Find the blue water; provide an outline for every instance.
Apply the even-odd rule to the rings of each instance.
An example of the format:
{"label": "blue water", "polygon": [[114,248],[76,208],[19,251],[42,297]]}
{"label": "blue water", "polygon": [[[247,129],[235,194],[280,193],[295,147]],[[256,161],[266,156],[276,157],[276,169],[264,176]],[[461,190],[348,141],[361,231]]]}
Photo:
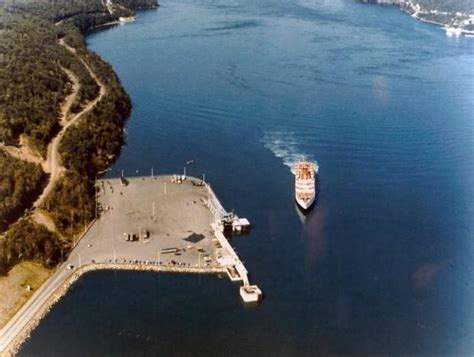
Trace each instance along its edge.
{"label": "blue water", "polygon": [[[196,160],[187,172],[198,177],[204,173],[225,205],[253,223],[252,233],[232,241],[255,281],[266,295],[258,308],[246,309],[239,303],[238,288],[223,278],[156,274],[101,272],[85,276],[39,325],[19,355],[70,356],[136,355],[141,356],[347,355],[358,356],[473,356],[474,346],[474,39],[447,37],[439,28],[416,21],[395,8],[364,5],[347,0],[296,1],[249,0],[215,1],[162,0],[159,10],[140,12],[136,22],[89,35],[88,46],[113,65],[135,105],[127,129],[127,144],[110,174],[135,174],[181,172],[186,160]],[[319,199],[314,210],[305,218],[294,207],[291,164],[302,157],[319,161]]]}

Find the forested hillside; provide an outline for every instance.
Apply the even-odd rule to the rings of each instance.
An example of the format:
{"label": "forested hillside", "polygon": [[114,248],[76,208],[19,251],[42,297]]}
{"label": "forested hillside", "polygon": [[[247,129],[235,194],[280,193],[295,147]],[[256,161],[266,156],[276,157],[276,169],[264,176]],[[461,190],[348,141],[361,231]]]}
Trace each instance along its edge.
{"label": "forested hillside", "polygon": [[[31,139],[35,149],[44,155],[45,149],[57,127],[57,121],[59,106],[67,92],[67,77],[59,65],[69,68],[73,67],[81,76],[81,94],[75,109],[77,113],[80,103],[93,98],[97,93],[97,87],[84,69],[80,69],[80,63],[63,48],[57,45],[57,38],[71,31],[71,25],[75,26],[72,31],[85,32],[94,27],[118,19],[118,17],[110,14],[100,0],[74,0],[68,1],[42,0],[38,1],[16,0],[7,0],[3,5],[0,26],[2,33],[0,40],[0,119],[0,142],[17,143],[20,134],[25,134]],[[121,0],[116,3],[123,3],[132,9],[156,5],[156,2],[148,0]],[[61,21],[60,26],[54,25]]]}
{"label": "forested hillside", "polygon": [[[19,146],[20,142],[28,144],[30,150],[44,158],[49,144],[60,128],[61,111],[66,97],[72,93],[73,84],[66,69],[75,75],[80,85],[70,110],[71,115],[78,113],[99,96],[99,85],[84,64],[89,67],[105,87],[105,94],[90,111],[80,117],[78,124],[69,128],[60,142],[59,152],[61,161],[66,170],[47,197],[43,206],[58,230],[52,232],[34,221],[25,210],[36,200],[46,175],[39,166],[12,158],[0,148],[0,193],[2,202],[0,206],[0,232],[9,229],[0,238],[0,267],[4,273],[14,264],[24,259],[35,259],[46,265],[58,263],[60,248],[67,253],[74,233],[79,232],[94,216],[94,180],[117,156],[123,143],[123,127],[131,109],[131,103],[112,68],[98,56],[86,49],[83,35],[94,27],[118,20],[122,13],[132,14],[135,9],[158,6],[155,0],[116,0],[113,5],[122,8],[120,12],[111,11],[99,0],[8,0],[0,2],[0,145]],[[61,39],[72,48],[73,52],[58,43]],[[21,215],[27,215],[21,221],[14,223]]]}
{"label": "forested hillside", "polygon": [[111,67],[96,55],[87,51],[81,37],[71,31],[65,40],[73,47],[77,48],[81,56],[92,66],[102,82],[106,85],[108,93],[97,105],[92,112],[86,115],[77,126],[72,127],[63,138],[59,149],[64,166],[68,169],[68,172],[56,187],[54,192],[47,201],[44,208],[50,212],[58,227],[64,234],[73,234],[83,227],[84,222],[90,221],[94,214],[94,181],[98,173],[106,169],[118,154],[123,143],[123,132],[124,120],[128,117],[131,105],[128,97]]}
{"label": "forested hillside", "polygon": [[[0,66],[0,141],[4,141],[9,144],[16,142],[21,134],[25,134],[31,139],[35,148],[44,153],[46,143],[48,143],[57,127],[57,120],[59,107],[67,91],[68,77],[55,62],[61,57],[62,50],[57,46],[55,36],[51,34],[50,24],[37,18],[26,18],[22,15],[17,16],[5,15],[2,19],[3,30],[0,39],[0,53],[2,53],[2,66]],[[40,43],[42,46],[32,46],[32,43]]]}
{"label": "forested hillside", "polygon": [[412,2],[419,3],[421,7],[430,10],[434,10],[452,12],[452,13],[461,12],[472,14],[474,14],[474,0],[417,0]]}
{"label": "forested hillside", "polygon": [[8,226],[9,223],[14,221],[20,217],[24,211],[31,203],[31,197],[36,197],[42,184],[45,179],[45,175],[40,166],[9,157],[6,153],[0,151],[0,196],[2,199],[0,202],[0,231],[4,231]]}
{"label": "forested hillside", "polygon": [[468,0],[417,0],[415,1],[410,1],[402,4],[401,8],[408,13],[415,16],[420,19],[436,23],[450,27],[460,28],[465,30],[472,31],[474,20],[471,16],[474,15],[474,1]]}
{"label": "forested hillside", "polygon": [[139,9],[144,9],[153,7],[157,6],[157,4],[155,0],[115,0],[114,3],[119,4],[127,8],[136,10]]}
{"label": "forested hillside", "polygon": [[419,19],[451,27],[455,27],[464,31],[474,33],[474,0],[359,0],[363,2],[388,5],[396,5],[409,14],[414,16]]}
{"label": "forested hillside", "polygon": [[64,250],[57,234],[49,231],[42,225],[38,224],[27,218],[23,218],[14,224],[0,241],[0,250],[2,253],[0,261],[0,274],[4,274],[15,264],[24,260],[32,260],[41,262],[46,267],[51,267],[58,263]]}

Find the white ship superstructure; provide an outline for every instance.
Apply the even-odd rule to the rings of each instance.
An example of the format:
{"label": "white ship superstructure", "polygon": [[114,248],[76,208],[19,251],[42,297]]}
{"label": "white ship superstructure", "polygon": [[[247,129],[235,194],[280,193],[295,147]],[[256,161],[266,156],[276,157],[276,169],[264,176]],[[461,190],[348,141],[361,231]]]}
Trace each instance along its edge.
{"label": "white ship superstructure", "polygon": [[295,199],[299,206],[305,210],[309,209],[315,201],[316,195],[316,185],[315,176],[317,172],[318,168],[317,164],[310,162],[303,161],[295,164]]}

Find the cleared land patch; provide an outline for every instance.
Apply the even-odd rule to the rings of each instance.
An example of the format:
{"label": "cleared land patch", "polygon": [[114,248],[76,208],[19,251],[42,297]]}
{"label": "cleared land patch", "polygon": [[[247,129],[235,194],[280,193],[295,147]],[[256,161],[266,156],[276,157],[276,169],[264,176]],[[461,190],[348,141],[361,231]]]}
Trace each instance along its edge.
{"label": "cleared land patch", "polygon": [[[27,261],[15,266],[6,277],[0,277],[0,328],[4,326],[9,320],[21,307],[52,273],[52,270],[47,269],[38,263]],[[27,286],[31,286],[31,291],[28,291]]]}

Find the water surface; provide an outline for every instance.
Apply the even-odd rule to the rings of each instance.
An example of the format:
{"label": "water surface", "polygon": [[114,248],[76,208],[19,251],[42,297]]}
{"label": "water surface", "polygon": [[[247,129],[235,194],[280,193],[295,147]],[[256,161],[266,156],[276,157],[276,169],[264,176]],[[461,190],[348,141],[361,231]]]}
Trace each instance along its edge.
{"label": "water surface", "polygon": [[[225,279],[164,274],[100,272],[83,277],[43,321],[24,346],[20,355],[76,356],[133,355],[315,356],[319,355],[388,356],[468,356],[474,354],[474,184],[474,40],[462,38],[447,38],[440,29],[414,20],[394,8],[363,5],[348,1],[221,1],[164,0],[158,10],[141,12],[136,22],[92,34],[88,39],[89,46],[113,65],[135,105],[127,129],[127,144],[110,174],[116,177],[122,169],[130,176],[144,173],[180,173],[187,160],[196,160],[187,172],[198,177],[205,173],[226,208],[248,218],[253,225],[252,234],[231,241],[266,297],[258,308],[244,308],[239,301],[238,288]],[[317,159],[320,166],[319,199],[314,210],[304,218],[294,205],[291,164],[300,158]]]}

